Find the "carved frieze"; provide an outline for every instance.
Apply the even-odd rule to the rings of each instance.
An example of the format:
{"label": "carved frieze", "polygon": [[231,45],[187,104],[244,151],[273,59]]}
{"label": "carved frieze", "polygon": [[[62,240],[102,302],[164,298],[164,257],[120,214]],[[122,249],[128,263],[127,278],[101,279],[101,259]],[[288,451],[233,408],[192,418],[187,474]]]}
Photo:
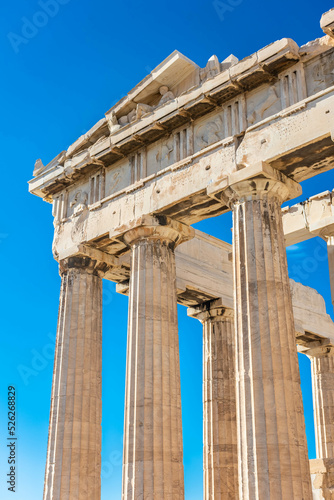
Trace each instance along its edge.
{"label": "carved frieze", "polygon": [[280,111],[281,109],[280,88],[279,83],[269,85],[265,85],[260,88],[250,93],[247,97],[247,120],[248,126],[252,125]]}
{"label": "carved frieze", "polygon": [[78,216],[83,212],[88,210],[89,201],[90,179],[87,179],[86,182],[73,187],[73,189],[69,189],[66,199],[66,218],[74,218]]}
{"label": "carved frieze", "polygon": [[307,95],[312,95],[324,90],[330,86],[334,85],[334,49],[328,53],[327,52],[325,58],[322,54],[305,65],[305,70],[307,90]]}
{"label": "carved frieze", "polygon": [[294,68],[280,74],[280,93],[281,97],[282,109],[287,108],[306,98],[306,85],[303,64],[295,65]]}
{"label": "carved frieze", "polygon": [[52,214],[54,218],[54,226],[56,226],[66,219],[67,215],[68,196],[68,192],[69,191],[65,190],[63,192],[54,197],[53,201]]}
{"label": "carved frieze", "polygon": [[151,175],[158,172],[171,165],[184,159],[193,154],[193,127],[191,123],[175,130],[172,134],[166,136],[155,144],[147,149],[147,175]]}
{"label": "carved frieze", "polygon": [[223,139],[224,137],[224,128],[223,115],[221,114],[213,119],[213,120],[205,122],[205,123],[195,128],[195,146],[196,152],[210,145]]}
{"label": "carved frieze", "polygon": [[175,162],[175,143],[173,134],[166,137],[161,141],[157,148],[154,148],[156,162],[157,168],[154,164],[154,157],[151,153],[148,158],[148,173],[154,173],[162,169]]}
{"label": "carved frieze", "polygon": [[147,176],[146,161],[146,148],[143,148],[130,157],[129,160],[131,171],[131,184],[133,184],[139,181]]}
{"label": "carved frieze", "polygon": [[90,177],[89,201],[89,205],[95,204],[96,203],[102,200],[105,196],[105,171],[106,170],[102,169],[101,170]]}
{"label": "carved frieze", "polygon": [[177,162],[184,159],[193,154],[193,129],[191,125],[180,129],[174,133],[174,161]]}
{"label": "carved frieze", "polygon": [[232,137],[239,134],[245,130],[246,123],[245,116],[245,102],[243,98],[236,99],[224,105],[218,113],[212,113],[194,125],[194,148],[195,152],[199,151],[204,148],[224,139],[228,137]]}
{"label": "carved frieze", "polygon": [[131,184],[131,170],[129,160],[125,159],[120,161],[105,171],[105,196],[108,197],[112,195],[125,188]]}
{"label": "carved frieze", "polygon": [[88,208],[88,194],[85,190],[81,189],[80,189],[75,192],[75,193],[74,197],[70,204],[70,208],[73,210],[72,214],[73,216],[77,216],[81,214],[82,212]]}
{"label": "carved frieze", "polygon": [[304,70],[302,64],[298,64],[292,69],[281,73],[277,81],[269,85],[264,85],[247,94],[247,124],[250,126],[263,120],[279,112],[284,109],[294,105],[306,98],[306,88]]}

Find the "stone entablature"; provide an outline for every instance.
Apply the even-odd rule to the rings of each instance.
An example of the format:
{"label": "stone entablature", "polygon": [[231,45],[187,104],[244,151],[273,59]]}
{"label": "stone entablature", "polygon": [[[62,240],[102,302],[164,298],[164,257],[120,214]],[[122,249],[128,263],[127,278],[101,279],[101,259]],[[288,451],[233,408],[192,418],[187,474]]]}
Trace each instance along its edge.
{"label": "stone entablature", "polygon": [[331,9],[322,15],[321,22],[320,20],[320,25],[323,31],[331,37],[334,38],[334,9]]}
{"label": "stone entablature", "polygon": [[[123,99],[110,110],[103,119],[45,167],[40,162],[36,174],[40,181],[49,172],[44,182],[36,182],[32,182],[32,190],[41,191],[45,195],[60,190],[63,184],[70,184],[89,163],[92,171],[99,166],[96,160],[102,160],[105,166],[118,162],[120,158],[129,155],[143,146],[156,141],[160,136],[166,136],[164,143],[168,143],[168,133],[193,122],[198,123],[195,134],[194,153],[199,151],[210,144],[241,133],[251,126],[331,87],[334,83],[332,71],[334,65],[333,45],[328,36],[299,48],[296,43],[288,39],[278,41],[239,62],[229,63],[230,67],[224,71],[217,72],[208,80],[200,81],[198,66],[177,51],[173,53]],[[135,109],[139,102],[155,99],[158,89],[163,83],[167,84],[175,91],[175,96],[142,117],[109,132],[108,121],[111,114],[120,115],[131,109]],[[170,158],[159,166],[159,170],[177,161],[178,151],[175,147],[174,158]],[[208,115],[198,122],[198,117]],[[180,69],[185,69],[181,77]],[[180,96],[175,90],[179,87]],[[176,110],[179,118],[174,117]],[[51,187],[50,182],[57,184]],[[191,148],[187,156],[192,154]],[[163,144],[169,151],[168,145]]]}
{"label": "stone entablature", "polygon": [[[288,207],[282,209],[285,240],[287,246],[318,236],[325,237],[324,234],[330,231],[334,226],[333,197],[333,193],[327,191],[312,197],[304,202]],[[103,255],[110,257],[108,245],[112,243],[109,235],[97,241],[97,238],[101,232],[101,223],[94,226],[94,222],[100,222],[100,218],[92,219],[91,229],[94,231],[90,246],[85,243],[81,243],[81,241],[87,242],[87,208],[81,217],[74,217],[66,221],[74,223],[74,225],[61,226],[56,224],[55,231],[55,244],[59,244],[60,235],[62,235],[62,241],[65,246],[61,250],[59,258],[61,259],[77,253],[87,255],[88,249],[100,252],[99,248],[103,250]],[[115,272],[119,265],[117,259],[114,263],[114,271],[112,280],[119,282],[123,280],[124,274],[124,270],[117,269],[117,272],[121,271],[118,279]],[[113,239],[113,245],[126,252],[127,250],[121,241],[117,243]],[[123,260],[119,261],[123,264],[127,262],[126,254]],[[57,202],[55,206],[58,211],[62,210]],[[66,227],[71,231],[66,234]],[[69,239],[64,237],[68,233]]]}
{"label": "stone entablature", "polygon": [[[169,57],[109,112],[103,120],[45,167],[40,160],[35,164],[35,178],[30,183],[30,191],[52,202],[55,227],[54,252],[56,258],[61,259],[76,253],[79,245],[90,242],[91,246],[110,254],[118,255],[127,250],[115,230],[110,234],[110,228],[120,228],[130,220],[149,214],[160,213],[190,224],[209,216],[213,216],[230,209],[221,193],[234,181],[259,176],[269,178],[277,178],[277,170],[298,181],[330,168],[334,153],[334,147],[331,136],[334,122],[330,109],[334,109],[334,50],[331,38],[326,37],[299,48],[289,39],[280,40],[240,62],[232,58],[222,64],[211,58],[205,71],[176,51]],[[123,114],[141,106],[142,115],[123,125],[119,123]],[[161,98],[162,86],[170,88]],[[144,114],[144,105],[152,108]],[[155,96],[159,90],[160,102]],[[160,104],[167,94],[167,100]]]}
{"label": "stone entablature", "polygon": [[283,222],[286,244],[287,246],[295,244],[317,236],[326,239],[334,230],[334,191],[325,191],[309,198],[304,202],[288,207],[282,208],[283,216]]}
{"label": "stone entablature", "polygon": [[313,500],[334,500],[334,459],[324,459],[318,458],[310,460],[310,468],[312,484]]}
{"label": "stone entablature", "polygon": [[[222,71],[215,70],[213,76],[201,83],[199,67],[176,51],[168,58],[110,111],[103,120],[45,167],[38,161],[35,170],[36,178],[30,182],[30,191],[63,207],[61,211],[55,210],[57,224],[79,213],[85,206],[94,211],[103,203],[126,197],[129,190],[138,192],[156,182],[159,191],[158,183],[167,173],[183,170],[175,181],[179,183],[181,178],[188,177],[187,165],[202,163],[204,168],[211,168],[210,172],[191,168],[192,173],[203,177],[203,182],[191,191],[192,195],[219,179],[213,167],[216,156],[226,164],[224,175],[250,164],[249,158],[245,160],[243,151],[250,141],[264,153],[263,161],[273,160],[275,153],[270,143],[278,122],[283,121],[286,137],[297,133],[301,121],[314,121],[314,101],[326,101],[325,107],[329,107],[334,81],[332,70],[334,66],[333,45],[329,36],[299,48],[292,40],[284,39],[274,43],[238,63],[229,62],[230,67]],[[142,101],[153,100],[158,86],[169,82],[176,96],[136,120],[109,132],[108,121],[110,114],[119,115]],[[295,164],[295,159],[290,158],[292,165],[285,165],[285,173],[294,174],[301,180],[305,175],[305,168]],[[323,129],[316,136],[324,148],[324,135],[330,136],[332,117],[328,117]],[[263,136],[263,126],[270,126],[267,136],[262,138],[258,145],[253,143],[258,129]],[[207,213],[212,213],[220,207],[211,199],[212,207],[208,207]],[[174,74],[180,79],[180,69],[186,68],[182,82],[176,81]],[[175,90],[182,84],[183,90],[179,96]],[[291,114],[297,114],[297,120],[291,118]],[[303,139],[303,145],[310,144]],[[197,221],[202,217],[196,214]],[[310,137],[311,143],[316,138]]]}

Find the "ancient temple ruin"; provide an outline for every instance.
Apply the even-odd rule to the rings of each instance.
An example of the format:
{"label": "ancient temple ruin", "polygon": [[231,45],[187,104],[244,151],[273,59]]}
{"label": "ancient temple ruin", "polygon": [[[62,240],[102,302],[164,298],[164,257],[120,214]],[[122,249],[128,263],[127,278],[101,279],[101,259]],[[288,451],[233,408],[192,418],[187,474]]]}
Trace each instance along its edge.
{"label": "ancient temple ruin", "polygon": [[[188,307],[188,314],[203,323],[204,500],[302,500],[334,499],[334,324],[326,312],[324,301],[316,291],[288,279],[286,246],[318,236],[327,241],[331,286],[334,299],[334,193],[328,190],[302,203],[281,209],[282,203],[301,195],[301,182],[334,167],[334,13],[332,9],[320,19],[325,36],[300,47],[292,39],[281,39],[240,61],[233,54],[221,62],[213,55],[203,69],[176,50],[120,101],[99,122],[47,165],[38,160],[29,186],[30,192],[53,204],[54,228],[53,252],[62,277],[44,494],[44,500],[100,500],[101,426],[102,278],[116,282],[118,292],[129,295],[122,500],[183,500],[184,494],[177,302]],[[308,461],[297,350],[311,358],[317,459]],[[192,228],[193,223],[229,211],[233,211],[233,246]]]}

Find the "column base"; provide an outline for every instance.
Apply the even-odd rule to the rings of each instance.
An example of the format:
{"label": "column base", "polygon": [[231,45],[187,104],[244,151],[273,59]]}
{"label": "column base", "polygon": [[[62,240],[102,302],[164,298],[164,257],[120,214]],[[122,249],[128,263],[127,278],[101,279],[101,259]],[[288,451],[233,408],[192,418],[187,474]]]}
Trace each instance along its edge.
{"label": "column base", "polygon": [[310,468],[312,488],[313,500],[334,500],[334,459],[311,459],[310,462]]}

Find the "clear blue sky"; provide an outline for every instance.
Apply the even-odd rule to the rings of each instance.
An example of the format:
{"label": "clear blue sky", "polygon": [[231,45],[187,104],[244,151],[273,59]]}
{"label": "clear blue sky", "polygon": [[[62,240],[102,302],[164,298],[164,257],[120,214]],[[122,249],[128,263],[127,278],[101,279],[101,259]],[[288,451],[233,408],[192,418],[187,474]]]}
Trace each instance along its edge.
{"label": "clear blue sky", "polygon": [[[225,4],[230,6],[225,13],[214,8],[216,3],[196,0],[160,2],[108,2],[104,0],[57,0],[47,15],[41,15],[43,1],[19,0],[3,4],[0,20],[2,77],[0,83],[2,100],[0,133],[2,182],[0,240],[1,271],[3,282],[1,290],[2,323],[0,373],[0,499],[37,500],[42,498],[52,376],[54,339],[56,331],[60,279],[51,251],[53,227],[50,206],[28,193],[27,181],[31,178],[35,160],[40,157],[45,164],[99,120],[109,108],[176,48],[202,67],[213,53],[222,60],[232,53],[241,59],[277,39],[290,36],[300,45],[322,35],[319,25],[321,14],[332,7],[332,3],[322,0],[266,2],[251,0],[227,0]],[[120,499],[127,312],[127,298],[116,294],[112,283],[106,282],[104,288],[102,500]],[[202,375],[201,360],[202,338],[200,323],[186,317],[186,309],[179,306],[179,316],[186,500],[202,500]],[[328,313],[332,314],[326,259],[316,260],[310,272],[297,273],[295,265],[302,263],[324,243],[316,239],[296,246],[288,251],[290,273],[295,279],[315,288],[325,297]],[[18,398],[18,488],[16,496],[6,490],[7,452],[3,443],[6,436],[6,396],[8,384],[16,385]],[[315,455],[309,363],[303,357],[301,369],[310,457]],[[227,241],[231,240],[231,219],[229,214],[196,225],[201,229]],[[328,173],[304,184],[304,198],[333,187],[333,173]]]}

